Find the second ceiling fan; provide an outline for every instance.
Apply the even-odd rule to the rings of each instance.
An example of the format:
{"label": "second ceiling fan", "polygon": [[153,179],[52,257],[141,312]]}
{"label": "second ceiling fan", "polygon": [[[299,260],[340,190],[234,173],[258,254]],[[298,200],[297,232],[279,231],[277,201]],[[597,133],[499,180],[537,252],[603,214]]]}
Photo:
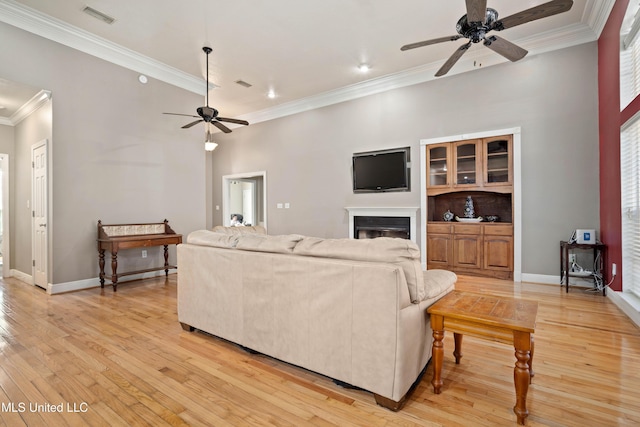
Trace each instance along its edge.
{"label": "second ceiling fan", "polygon": [[445,75],[469,48],[472,43],[478,43],[482,41],[485,46],[513,62],[520,60],[527,55],[528,51],[504,39],[494,35],[486,35],[491,31],[500,31],[529,22],[561,13],[570,10],[573,4],[573,0],[554,0],[514,14],[502,19],[498,19],[498,13],[495,9],[487,8],[487,0],[465,0],[467,13],[458,20],[456,27],[458,34],[404,45],[400,48],[403,51],[448,41],[454,41],[464,37],[470,41],[459,47],[437,72],[436,77]]}
{"label": "second ceiling fan", "polygon": [[198,107],[196,111],[198,115],[194,115],[175,113],[162,113],[169,115],[175,115],[198,118],[199,119],[182,126],[182,128],[186,129],[203,122],[206,123],[210,123],[225,133],[230,133],[232,130],[220,122],[224,122],[242,125],[249,125],[249,121],[218,116],[218,110],[209,106],[209,66],[208,68],[209,62],[208,58],[213,49],[206,46],[202,48],[206,55],[206,106]]}

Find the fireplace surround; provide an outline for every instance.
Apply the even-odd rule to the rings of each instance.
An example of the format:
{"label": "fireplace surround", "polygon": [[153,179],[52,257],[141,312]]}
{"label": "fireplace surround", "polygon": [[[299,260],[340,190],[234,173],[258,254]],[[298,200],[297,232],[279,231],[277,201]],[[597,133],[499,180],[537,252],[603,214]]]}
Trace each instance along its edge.
{"label": "fireplace surround", "polygon": [[407,238],[415,243],[416,241],[416,223],[417,207],[346,207],[349,214],[349,237],[352,238],[393,237]]}

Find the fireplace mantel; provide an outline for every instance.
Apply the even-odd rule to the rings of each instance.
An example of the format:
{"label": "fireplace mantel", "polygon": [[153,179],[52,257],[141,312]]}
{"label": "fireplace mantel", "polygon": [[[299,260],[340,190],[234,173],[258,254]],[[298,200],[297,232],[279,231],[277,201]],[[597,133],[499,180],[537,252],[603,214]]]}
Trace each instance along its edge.
{"label": "fireplace mantel", "polygon": [[415,244],[416,240],[417,230],[416,225],[418,207],[347,207],[345,208],[349,213],[349,238],[355,238],[354,231],[354,217],[363,216],[397,217],[410,217],[410,238]]}

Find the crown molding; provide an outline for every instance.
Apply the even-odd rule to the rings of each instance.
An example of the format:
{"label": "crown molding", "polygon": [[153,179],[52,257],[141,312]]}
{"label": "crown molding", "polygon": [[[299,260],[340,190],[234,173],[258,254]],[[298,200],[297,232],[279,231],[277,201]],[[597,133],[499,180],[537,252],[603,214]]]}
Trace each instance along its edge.
{"label": "crown molding", "polygon": [[51,92],[47,90],[41,90],[39,92],[23,105],[13,114],[9,118],[9,120],[13,126],[18,124],[27,117],[39,108],[48,102],[51,98]]}
{"label": "crown molding", "polygon": [[12,126],[14,125],[11,120],[7,117],[2,116],[1,118],[0,116],[0,125]]}
{"label": "crown molding", "polygon": [[[253,123],[257,123],[275,119],[294,114],[400,88],[438,79],[434,75],[441,65],[442,61],[438,61],[390,75],[384,76],[316,95],[282,104],[266,109],[246,114],[238,117]],[[513,41],[524,46],[530,51],[528,57],[597,40],[596,33],[588,26],[584,24],[576,24],[556,31],[539,34],[533,37]],[[458,63],[455,68],[450,71],[445,78],[475,70],[474,62],[481,63],[482,68],[508,62],[505,58],[487,49],[473,51],[465,56],[466,61]]]}
{"label": "crown molding", "polygon": [[[205,94],[207,86],[205,80],[187,73],[143,55],[76,27],[12,0],[0,0],[0,21],[99,58],[198,94]],[[216,85],[209,84],[212,90]]]}
{"label": "crown molding", "polygon": [[[198,94],[205,94],[206,84],[204,80],[128,49],[11,0],[0,0],[0,21],[14,26],[124,67]],[[394,74],[377,78],[298,100],[285,103],[266,109],[246,114],[239,117],[253,123],[257,123],[282,117],[403,87],[434,80],[434,74],[439,68],[442,61],[438,61]],[[512,41],[527,47],[530,56],[597,40],[605,25],[615,0],[587,0],[581,23],[560,30],[543,33],[530,38]],[[483,67],[507,62],[504,58],[491,52],[477,51],[464,57],[482,63]],[[474,70],[473,61],[468,60],[458,64],[447,75],[451,76]],[[216,87],[210,83],[209,89]]]}

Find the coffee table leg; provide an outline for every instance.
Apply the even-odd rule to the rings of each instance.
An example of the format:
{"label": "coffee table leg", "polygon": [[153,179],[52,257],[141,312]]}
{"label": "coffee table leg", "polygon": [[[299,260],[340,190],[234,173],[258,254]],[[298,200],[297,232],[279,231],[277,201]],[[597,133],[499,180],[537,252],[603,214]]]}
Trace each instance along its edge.
{"label": "coffee table leg", "polygon": [[516,404],[513,409],[517,417],[518,424],[524,425],[526,417],[528,416],[528,411],[526,407],[526,400],[530,378],[530,368],[528,363],[531,355],[531,334],[526,332],[514,331],[514,342],[516,362],[514,370],[514,379],[516,394]]}
{"label": "coffee table leg", "polygon": [[431,323],[433,331],[433,337],[434,339],[432,351],[432,357],[434,365],[434,374],[432,382],[435,394],[440,394],[443,383],[441,375],[444,351],[443,346],[444,330],[443,317],[439,315],[435,315],[431,314]]}
{"label": "coffee table leg", "polygon": [[533,370],[532,365],[534,354],[534,337],[535,336],[531,335],[531,343],[530,358],[528,364],[529,365],[530,381],[530,385],[535,374]]}
{"label": "coffee table leg", "polygon": [[455,358],[455,364],[459,364],[462,357],[461,348],[463,335],[458,333],[454,333],[454,338],[455,348],[453,354]]}

